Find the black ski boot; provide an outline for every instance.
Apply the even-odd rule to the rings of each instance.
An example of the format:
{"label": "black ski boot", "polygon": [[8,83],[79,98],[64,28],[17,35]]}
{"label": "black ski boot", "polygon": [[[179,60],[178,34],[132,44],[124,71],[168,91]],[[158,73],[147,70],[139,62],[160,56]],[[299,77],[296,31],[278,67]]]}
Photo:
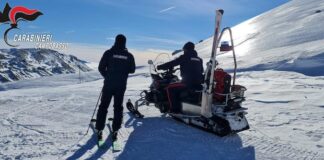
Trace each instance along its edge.
{"label": "black ski boot", "polygon": [[98,132],[97,130],[97,135],[98,141],[102,141],[103,139],[103,133],[102,132],[104,131],[100,130]]}
{"label": "black ski boot", "polygon": [[112,136],[112,146],[113,152],[118,152],[122,150],[121,145],[118,141],[118,139],[117,141],[118,137],[117,139],[118,131],[113,131]]}
{"label": "black ski boot", "polygon": [[113,142],[117,141],[117,139],[118,131],[114,131],[112,134],[112,140]]}
{"label": "black ski boot", "polygon": [[100,148],[104,148],[105,147],[105,143],[103,137],[103,132],[104,131],[101,130],[97,131],[97,146]]}

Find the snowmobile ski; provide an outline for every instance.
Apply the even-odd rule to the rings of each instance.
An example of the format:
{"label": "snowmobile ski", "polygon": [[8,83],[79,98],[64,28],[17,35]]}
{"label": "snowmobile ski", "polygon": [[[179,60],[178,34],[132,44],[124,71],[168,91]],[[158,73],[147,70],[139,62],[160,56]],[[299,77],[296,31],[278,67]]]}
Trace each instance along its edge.
{"label": "snowmobile ski", "polygon": [[137,118],[144,118],[144,115],[139,112],[134,106],[129,99],[128,102],[127,101],[126,106],[130,113],[136,117]]}

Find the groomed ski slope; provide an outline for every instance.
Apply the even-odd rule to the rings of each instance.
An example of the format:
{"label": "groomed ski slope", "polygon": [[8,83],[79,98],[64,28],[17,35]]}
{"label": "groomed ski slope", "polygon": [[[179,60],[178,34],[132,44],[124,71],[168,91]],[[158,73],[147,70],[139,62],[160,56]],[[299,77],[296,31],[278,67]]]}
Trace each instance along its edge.
{"label": "groomed ski slope", "polygon": [[[251,130],[227,137],[221,138],[214,135],[183,124],[167,116],[160,114],[158,110],[153,107],[144,107],[140,110],[147,117],[139,120],[135,119],[125,111],[123,127],[120,132],[120,138],[124,147],[123,152],[113,153],[111,148],[100,150],[96,147],[92,131],[88,135],[84,136],[85,131],[102,85],[102,80],[95,81],[79,84],[71,78],[71,84],[55,87],[45,87],[41,88],[12,90],[0,92],[1,108],[0,159],[95,159],[99,158],[106,159],[132,159],[136,157],[140,159],[185,159],[238,159],[323,159],[323,140],[324,125],[322,120],[324,115],[323,106],[320,102],[324,94],[324,77],[308,77],[300,74],[288,72],[267,71],[263,72],[246,72],[239,75],[238,82],[250,88],[245,105],[250,109],[247,116],[251,126]],[[146,88],[151,80],[142,74],[130,78],[128,90],[125,97],[134,100],[141,89]],[[112,109],[110,108],[108,117],[112,117]],[[105,136],[108,136],[108,129],[105,129]],[[60,80],[52,79],[56,82]]]}
{"label": "groomed ski slope", "polygon": [[[123,127],[120,132],[120,138],[124,147],[122,152],[112,153],[111,147],[103,150],[97,150],[91,130],[88,135],[84,135],[102,86],[103,81],[97,72],[84,74],[83,83],[79,83],[78,75],[64,75],[10,83],[0,85],[0,159],[149,159],[236,159],[241,160],[262,159],[324,159],[324,91],[323,57],[324,51],[323,43],[324,39],[323,18],[324,0],[312,0],[308,1],[294,0],[284,5],[234,27],[235,42],[237,47],[239,71],[237,83],[247,87],[247,100],[243,105],[249,109],[247,117],[252,129],[230,136],[221,138],[214,135],[180,123],[165,115],[161,115],[158,110],[153,107],[143,107],[139,109],[146,117],[141,120],[134,119],[125,109]],[[125,102],[129,97],[134,102],[141,90],[147,89],[151,81],[147,74],[148,67],[138,69],[137,74],[130,77],[127,91],[125,97]],[[211,48],[211,42],[209,38],[197,46],[197,50],[207,63]],[[223,68],[230,70],[232,60],[230,55],[225,54],[218,57],[219,63],[227,65]],[[108,118],[113,115],[111,106]],[[318,9],[323,12],[314,14]],[[104,136],[108,135],[107,128]]]}

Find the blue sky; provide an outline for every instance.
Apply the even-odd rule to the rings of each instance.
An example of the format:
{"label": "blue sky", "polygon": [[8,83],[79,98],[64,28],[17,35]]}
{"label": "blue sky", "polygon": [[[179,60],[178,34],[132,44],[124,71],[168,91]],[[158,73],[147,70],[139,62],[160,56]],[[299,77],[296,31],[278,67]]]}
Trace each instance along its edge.
{"label": "blue sky", "polygon": [[[24,31],[34,33],[48,32],[54,35],[55,40],[64,42],[101,45],[107,45],[107,48],[111,45],[116,34],[121,33],[125,34],[128,38],[128,48],[145,49],[149,48],[169,50],[174,50],[182,47],[183,43],[187,41],[197,42],[212,35],[214,24],[215,8],[222,8],[226,11],[223,22],[223,26],[233,26],[241,22],[289,1],[287,0],[158,0],[59,0],[2,0],[0,3],[2,9],[7,1],[11,6],[22,5],[32,9],[38,9],[45,14],[33,22],[22,22],[19,27]],[[2,33],[8,26],[1,25],[0,28]]]}

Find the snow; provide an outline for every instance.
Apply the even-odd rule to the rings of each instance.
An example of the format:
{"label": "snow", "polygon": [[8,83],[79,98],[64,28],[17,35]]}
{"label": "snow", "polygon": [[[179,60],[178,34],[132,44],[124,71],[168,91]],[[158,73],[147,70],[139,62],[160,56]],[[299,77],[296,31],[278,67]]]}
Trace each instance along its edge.
{"label": "snow", "polygon": [[[89,135],[83,136],[85,132],[102,86],[102,79],[79,84],[72,80],[73,84],[54,87],[30,88],[0,92],[0,97],[1,132],[0,154],[2,159],[10,158],[25,159],[94,159],[100,157],[106,159],[133,159],[133,157],[140,157],[140,159],[152,159],[158,157],[162,159],[171,159],[175,156],[180,155],[179,159],[196,159],[202,156],[206,159],[215,159],[215,157],[222,159],[301,159],[321,159],[323,154],[324,113],[322,100],[324,85],[324,77],[310,77],[291,72],[265,71],[267,72],[252,72],[240,73],[238,81],[249,89],[245,106],[249,108],[249,113],[247,117],[251,126],[250,130],[229,137],[221,138],[214,135],[183,124],[165,115],[161,115],[158,110],[153,107],[144,107],[139,110],[145,115],[145,119],[135,119],[125,111],[123,127],[120,132],[120,138],[125,150],[118,153],[112,153],[111,148],[98,151],[92,136],[92,130]],[[125,101],[129,98],[134,101],[141,90],[149,85],[151,79],[141,74],[130,78],[127,91],[125,95]],[[46,80],[50,85],[51,81],[58,83],[65,80],[59,79]],[[110,107],[108,117],[112,117],[112,107]],[[105,129],[105,136],[108,136],[108,129]],[[30,83],[39,83],[31,81]]]}
{"label": "snow", "polygon": [[[282,6],[243,23],[233,28],[237,47],[239,72],[237,82],[247,88],[245,107],[249,108],[247,118],[251,126],[250,130],[222,138],[174,120],[170,117],[162,114],[152,106],[141,107],[140,111],[145,115],[145,119],[136,119],[124,109],[124,120],[119,138],[124,149],[120,152],[113,153],[111,147],[106,149],[98,150],[95,144],[92,130],[88,135],[84,135],[103,84],[103,80],[96,71],[81,74],[82,80],[80,84],[79,74],[60,75],[0,84],[0,159],[149,159],[232,159],[236,160],[265,159],[309,159],[324,160],[324,89],[323,54],[324,29],[320,27],[323,21],[322,13],[315,14],[316,10],[324,8],[324,0],[294,0]],[[124,101],[131,99],[134,103],[142,89],[148,89],[152,79],[147,75],[149,68],[144,66],[138,68],[136,74],[130,77]],[[197,46],[198,51],[207,63],[211,48],[211,42],[209,38]],[[232,59],[230,54],[223,54],[217,58],[226,70],[231,70]],[[108,117],[112,117],[113,109],[111,104]],[[109,132],[106,128],[103,136],[108,136]]]}
{"label": "snow", "polygon": [[53,50],[43,49],[0,49],[0,83],[29,79],[60,74],[76,73],[79,71],[86,72],[91,70],[85,63],[84,61],[80,60],[74,56],[62,54],[58,52]]}
{"label": "snow", "polygon": [[[310,0],[306,1],[298,0],[294,0],[281,6],[233,27],[233,31],[236,49],[238,56],[238,60],[240,71],[249,71],[273,69],[280,71],[293,71],[312,76],[319,76],[324,75],[324,70],[320,68],[324,68],[324,45],[324,29],[323,25],[324,17],[322,12],[316,14],[315,12],[324,8],[324,0]],[[197,50],[202,57],[206,60],[210,57],[212,38],[209,38],[197,46]],[[223,68],[228,68],[232,62],[232,58],[229,54],[218,57],[220,58],[219,62],[222,64],[226,64]],[[228,34],[226,34],[223,40],[228,40]],[[225,12],[225,19],[226,17],[226,10]]]}

